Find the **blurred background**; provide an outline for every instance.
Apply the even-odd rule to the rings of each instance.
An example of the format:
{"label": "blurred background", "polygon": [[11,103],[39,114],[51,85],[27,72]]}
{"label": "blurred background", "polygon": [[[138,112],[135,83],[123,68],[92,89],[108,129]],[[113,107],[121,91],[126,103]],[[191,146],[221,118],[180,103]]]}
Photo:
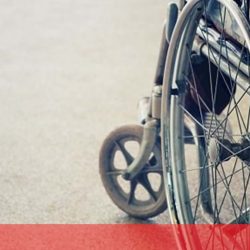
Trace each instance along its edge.
{"label": "blurred background", "polygon": [[137,123],[137,103],[140,98],[150,94],[153,81],[167,1],[156,0],[9,0],[0,0],[0,143],[0,223],[165,223],[169,222],[167,213],[148,221],[139,221],[128,217],[111,202],[102,185],[98,171],[98,155],[101,144],[107,134],[116,127],[121,125]]}

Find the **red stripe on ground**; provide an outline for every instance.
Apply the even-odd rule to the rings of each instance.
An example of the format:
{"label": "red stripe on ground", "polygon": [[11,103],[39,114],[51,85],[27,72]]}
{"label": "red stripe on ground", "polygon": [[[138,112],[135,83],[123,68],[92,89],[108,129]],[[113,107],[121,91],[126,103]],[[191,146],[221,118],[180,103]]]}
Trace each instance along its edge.
{"label": "red stripe on ground", "polygon": [[250,240],[250,226],[237,225],[228,227],[218,226],[212,227],[208,225],[201,225],[197,226],[189,225],[183,226],[159,225],[148,225],[136,224],[122,225],[117,225],[0,225],[0,249],[3,250],[51,250],[66,250],[70,249],[74,250],[97,249],[107,249],[111,250],[116,249],[142,250],[167,249],[177,249],[178,245],[184,248],[189,246],[179,240],[176,242],[173,229],[178,229],[179,235],[183,232],[188,232],[183,238],[188,236],[197,247],[204,249],[250,249],[249,238]]}

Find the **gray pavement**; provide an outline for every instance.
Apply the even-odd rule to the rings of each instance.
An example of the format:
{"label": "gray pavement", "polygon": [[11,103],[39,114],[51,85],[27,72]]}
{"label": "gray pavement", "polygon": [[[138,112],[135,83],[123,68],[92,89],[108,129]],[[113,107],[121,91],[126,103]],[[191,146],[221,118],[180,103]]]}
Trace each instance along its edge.
{"label": "gray pavement", "polygon": [[105,136],[115,127],[136,122],[136,105],[139,98],[150,93],[156,64],[161,32],[165,11],[166,1],[157,0],[35,0],[0,0],[0,28],[1,32],[0,47],[0,206],[0,223],[160,223],[169,222],[167,213],[147,222],[139,221],[130,218],[112,204],[105,192],[98,175],[98,151]]}

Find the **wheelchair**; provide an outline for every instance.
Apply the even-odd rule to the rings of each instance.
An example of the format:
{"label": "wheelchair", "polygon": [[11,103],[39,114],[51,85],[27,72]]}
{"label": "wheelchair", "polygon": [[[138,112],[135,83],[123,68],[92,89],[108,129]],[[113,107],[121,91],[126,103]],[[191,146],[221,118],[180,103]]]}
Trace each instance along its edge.
{"label": "wheelchair", "polygon": [[140,124],[136,125],[126,125],[112,131],[104,141],[100,151],[99,162],[99,170],[105,189],[112,200],[117,206],[128,214],[136,218],[145,219],[156,216],[168,208],[172,224],[249,224],[250,218],[250,192],[249,188],[250,174],[250,39],[249,12],[250,2],[245,0],[182,0],[176,1],[172,0],[168,7],[167,16],[163,28],[161,45],[154,83],[150,97],[145,97],[139,102]]}

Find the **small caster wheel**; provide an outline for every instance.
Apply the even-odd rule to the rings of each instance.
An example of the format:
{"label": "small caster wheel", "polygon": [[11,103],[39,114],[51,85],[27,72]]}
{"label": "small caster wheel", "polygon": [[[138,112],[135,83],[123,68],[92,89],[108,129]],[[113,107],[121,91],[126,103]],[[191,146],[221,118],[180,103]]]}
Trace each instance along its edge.
{"label": "small caster wheel", "polygon": [[133,179],[129,181],[125,180],[122,175],[127,167],[132,163],[139,151],[143,133],[143,127],[136,125],[125,125],[111,132],[105,140],[100,151],[99,162],[99,169],[102,181],[105,188],[112,201],[122,210],[128,214],[136,218],[145,219],[156,216],[164,211],[167,207],[164,188],[162,167],[161,160],[161,156],[160,137],[157,141],[147,162],[141,172]]}

